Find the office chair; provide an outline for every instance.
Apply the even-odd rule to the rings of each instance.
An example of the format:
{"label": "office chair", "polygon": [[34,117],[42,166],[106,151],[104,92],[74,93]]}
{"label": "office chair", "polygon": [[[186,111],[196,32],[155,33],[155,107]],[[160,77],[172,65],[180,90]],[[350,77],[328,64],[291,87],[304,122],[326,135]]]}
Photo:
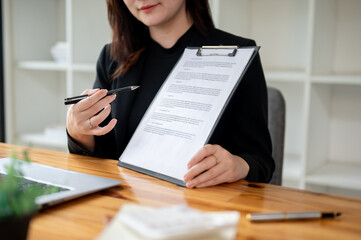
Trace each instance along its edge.
{"label": "office chair", "polygon": [[282,171],[283,167],[284,147],[285,125],[285,114],[286,110],[285,101],[283,96],[281,92],[277,89],[272,87],[268,87],[267,92],[268,90],[268,125],[271,137],[272,143],[272,156],[275,162],[275,170],[272,178],[269,184],[282,185]]}

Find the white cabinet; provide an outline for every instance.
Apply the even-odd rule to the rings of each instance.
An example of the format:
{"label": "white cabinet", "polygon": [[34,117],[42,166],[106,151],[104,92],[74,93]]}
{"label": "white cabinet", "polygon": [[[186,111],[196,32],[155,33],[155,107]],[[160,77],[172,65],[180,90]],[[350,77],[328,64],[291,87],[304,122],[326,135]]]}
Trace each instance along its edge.
{"label": "white cabinet", "polygon": [[[95,64],[102,47],[112,39],[107,18],[106,2],[97,0],[9,0],[4,2],[5,21],[7,38],[5,43],[8,48],[7,61],[12,63],[5,68],[8,72],[6,83],[11,86],[10,91],[7,96],[7,127],[7,141],[13,143],[66,151],[66,138],[65,127],[67,107],[62,103],[65,97],[79,94],[85,89],[91,87],[95,77]],[[59,42],[66,47],[62,51],[65,61],[55,61],[50,50]]]}
{"label": "white cabinet", "polygon": [[357,0],[230,0],[224,1],[212,0],[211,7],[217,27],[241,36],[254,38],[261,47],[260,53],[265,72],[268,85],[278,87],[285,96],[287,109],[286,120],[285,158],[283,175],[284,185],[334,193],[351,195],[361,197],[361,26],[361,1]]}

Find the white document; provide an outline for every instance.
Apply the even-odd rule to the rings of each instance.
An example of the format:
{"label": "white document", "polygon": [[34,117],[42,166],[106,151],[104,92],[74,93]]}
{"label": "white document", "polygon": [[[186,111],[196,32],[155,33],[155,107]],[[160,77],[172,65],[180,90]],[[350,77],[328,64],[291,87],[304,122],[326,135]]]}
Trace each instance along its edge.
{"label": "white document", "polygon": [[[187,163],[207,142],[230,97],[238,84],[248,64],[258,49],[257,47],[238,48],[235,56],[227,56],[221,55],[231,51],[227,49],[202,49],[203,54],[210,53],[210,56],[197,56],[198,49],[187,48],[182,56],[164,83],[146,112],[122,155],[119,160],[119,165],[143,172],[184,186],[183,177],[187,171]],[[166,177],[173,178],[170,180]]]}
{"label": "white document", "polygon": [[202,212],[184,205],[174,205],[159,207],[153,207],[135,204],[123,204],[117,213],[96,239],[97,240],[111,240],[115,239],[138,240],[167,240],[171,239],[204,240],[228,240],[235,239],[237,231],[237,227],[240,217],[240,213],[236,211],[232,211]]}

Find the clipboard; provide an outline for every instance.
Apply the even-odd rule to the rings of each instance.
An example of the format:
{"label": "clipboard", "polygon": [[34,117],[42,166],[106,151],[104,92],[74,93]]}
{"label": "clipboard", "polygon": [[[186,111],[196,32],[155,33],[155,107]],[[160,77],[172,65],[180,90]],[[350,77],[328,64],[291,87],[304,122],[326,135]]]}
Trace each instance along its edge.
{"label": "clipboard", "polygon": [[[173,183],[184,187],[186,186],[182,175],[185,171],[186,166],[191,157],[204,145],[208,143],[225,109],[247,70],[258,53],[260,48],[259,46],[242,47],[234,46],[224,46],[205,46],[198,48],[190,47],[186,48],[184,53],[168,76],[159,90],[139,124],[130,141],[120,157],[117,165]],[[157,124],[157,119],[153,117],[158,114],[158,108],[162,110],[163,105],[167,111],[167,105],[175,104],[170,107],[170,111],[178,107],[178,102],[171,100],[164,105],[168,91],[180,81],[177,77],[181,75],[187,75],[187,67],[191,68],[199,65],[201,70],[204,63],[219,63],[217,58],[222,58],[223,62],[219,64],[227,65],[228,60],[233,63],[230,66],[235,63],[242,62],[242,69],[229,69],[238,72],[232,75],[232,81],[229,85],[228,92],[222,96],[222,104],[217,107],[217,115],[210,115],[210,117],[205,117],[204,124],[201,129],[207,129],[199,136],[195,133],[194,147],[192,144],[192,135],[188,135],[186,131],[182,132],[183,128],[179,129],[170,127],[165,129],[152,125],[153,123]],[[182,112],[175,112],[181,116],[175,115],[170,116],[177,116],[182,122],[189,118],[192,120],[192,115],[186,116],[185,112],[194,107],[199,107],[199,112],[204,110],[207,106],[205,102],[203,105],[190,107]],[[194,97],[197,90],[205,92],[204,94],[216,94],[214,90],[200,86],[195,88]],[[178,88],[188,91],[188,84]],[[157,148],[165,154],[157,155]],[[168,145],[170,140],[174,140],[174,145]],[[244,58],[248,59],[241,59],[243,52],[247,53]],[[169,119],[160,119],[160,124]],[[166,149],[156,146],[164,144]],[[152,138],[160,142],[156,143],[152,142]],[[185,82],[189,76],[183,76]],[[186,92],[187,96],[192,96],[191,93]],[[190,151],[190,153],[184,153],[185,149]],[[197,109],[195,110],[196,116],[198,113]],[[188,155],[182,158],[183,154]],[[207,119],[211,119],[208,124]],[[180,168],[179,172],[176,168]],[[215,96],[216,101],[218,96]],[[196,76],[197,72],[193,74]],[[173,92],[174,95],[178,94]]]}

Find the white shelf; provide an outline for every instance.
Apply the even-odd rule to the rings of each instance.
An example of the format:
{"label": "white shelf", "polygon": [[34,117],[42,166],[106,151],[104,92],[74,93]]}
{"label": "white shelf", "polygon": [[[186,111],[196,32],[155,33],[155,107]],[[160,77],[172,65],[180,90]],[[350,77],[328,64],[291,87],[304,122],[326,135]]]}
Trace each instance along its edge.
{"label": "white shelf", "polygon": [[355,190],[361,190],[361,165],[356,164],[336,163],[327,163],[321,167],[321,168],[306,176],[306,182],[308,183],[320,185],[325,186],[343,188]]}
{"label": "white shelf", "polygon": [[67,64],[63,63],[59,63],[52,61],[22,61],[18,63],[18,67],[21,69],[34,70],[55,71],[66,71],[67,67]]}
{"label": "white shelf", "polygon": [[[253,39],[262,47],[261,58],[265,73],[267,84],[281,90],[286,100],[286,121],[285,150],[283,180],[301,188],[315,186],[319,186],[322,191],[334,191],[335,187],[346,189],[361,190],[361,148],[354,147],[352,143],[359,139],[361,128],[361,104],[360,100],[361,72],[360,66],[361,58],[361,29],[357,25],[361,20],[359,12],[361,8],[361,0],[310,0],[306,1],[262,0],[229,0],[226,4],[222,4],[220,0],[211,0],[211,7],[216,16],[216,26],[231,33]],[[340,164],[328,164],[329,159],[337,159]],[[349,162],[353,164],[342,164]]]}
{"label": "white shelf", "polygon": [[77,72],[81,72],[94,73],[96,72],[96,63],[76,63],[72,65],[72,70]]}
{"label": "white shelf", "polygon": [[334,84],[353,85],[361,85],[361,75],[316,75],[311,77],[311,81],[314,83],[329,84]]}
{"label": "white shelf", "polygon": [[[65,129],[53,128],[58,124],[65,124],[68,108],[62,104],[64,96],[74,96],[91,87],[95,77],[97,59],[103,46],[111,41],[111,35],[107,15],[106,2],[97,0],[66,0],[62,1],[54,0],[45,1],[41,0],[21,1],[4,0],[3,12],[7,13],[3,22],[6,30],[5,35],[9,40],[5,42],[5,49],[9,49],[5,61],[10,64],[6,69],[7,76],[5,80],[7,86],[11,86],[7,99],[11,99],[7,104],[7,137],[7,143],[18,143],[56,150],[66,150],[67,141]],[[59,46],[61,54],[57,55],[54,46]],[[63,60],[65,62],[56,62],[52,57]],[[86,4],[87,10],[83,11]]]}
{"label": "white shelf", "polygon": [[305,80],[307,75],[306,74],[304,71],[265,71],[265,77],[267,81],[287,82],[304,82]]}
{"label": "white shelf", "polygon": [[20,137],[21,142],[22,142],[33,145],[52,146],[50,147],[65,148],[67,145],[67,138],[66,129],[65,125],[53,125],[45,127],[45,128],[43,132],[31,133],[22,134]]}
{"label": "white shelf", "polygon": [[54,147],[61,148],[66,148],[67,144],[67,138],[66,134],[58,136],[50,136],[43,133],[31,133],[29,134],[24,134],[19,137],[21,141],[31,145],[38,145]]}
{"label": "white shelf", "polygon": [[85,72],[94,73],[96,69],[95,65],[97,64],[95,63],[78,63],[70,65],[65,63],[59,63],[52,61],[22,61],[18,63],[18,67],[21,69],[33,70],[46,71],[65,71],[69,69],[73,71],[80,72]]}

